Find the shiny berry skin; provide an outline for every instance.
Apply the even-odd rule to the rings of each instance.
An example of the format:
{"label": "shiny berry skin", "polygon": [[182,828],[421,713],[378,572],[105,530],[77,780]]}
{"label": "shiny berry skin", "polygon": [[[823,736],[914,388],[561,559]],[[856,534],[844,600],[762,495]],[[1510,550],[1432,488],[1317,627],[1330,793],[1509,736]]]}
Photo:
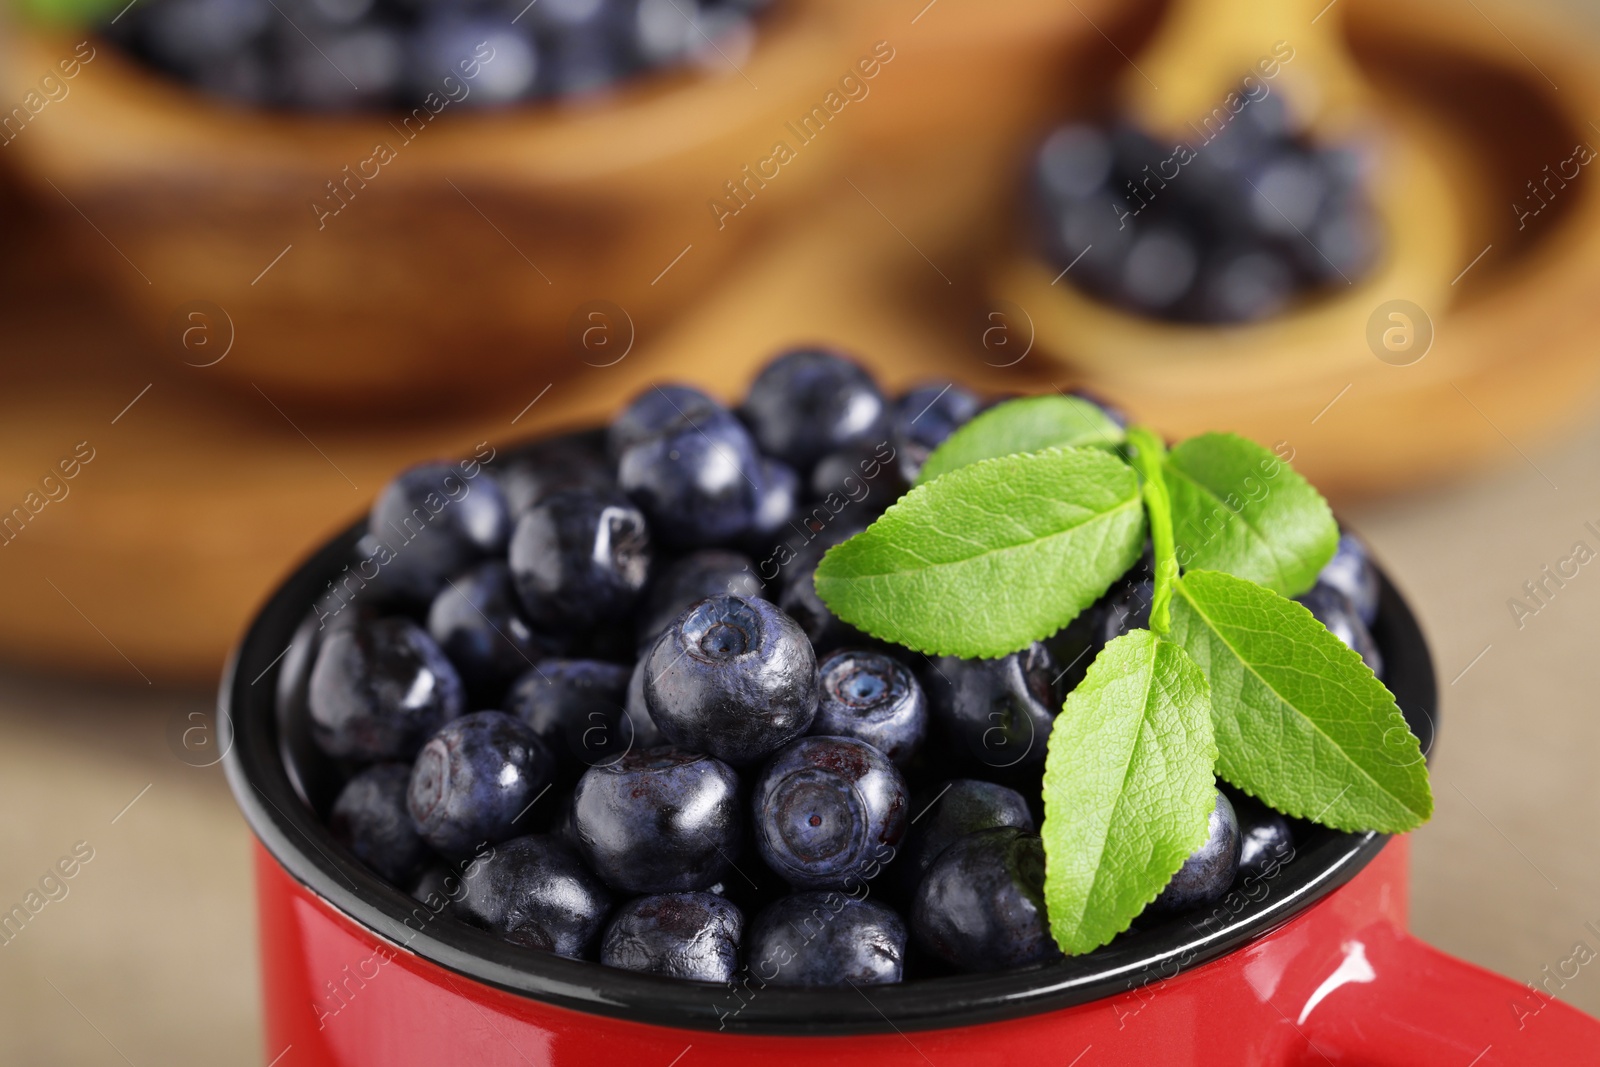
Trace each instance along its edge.
{"label": "shiny berry skin", "polygon": [[1031,832],[1035,830],[1034,819],[1023,796],[1014,790],[995,783],[972,779],[958,779],[946,783],[937,790],[933,801],[913,803],[915,822],[912,826],[905,851],[912,876],[919,879],[951,844],[970,833],[1000,827],[1014,827]]}
{"label": "shiny berry skin", "polygon": [[868,636],[836,616],[816,591],[814,582],[816,563],[815,559],[807,566],[800,566],[798,560],[790,569],[790,574],[779,595],[778,605],[801,629],[818,652],[827,653],[843,645],[860,644],[870,640]]}
{"label": "shiny berry skin", "polygon": [[381,567],[385,580],[405,590],[408,595],[423,601],[429,600],[445,585],[445,580],[477,560],[503,550],[510,531],[509,506],[499,486],[481,471],[471,479],[454,463],[430,463],[409,468],[387,484],[378,497],[369,515],[368,532],[394,554]]}
{"label": "shiny berry skin", "polygon": [[502,488],[513,516],[518,516],[555,492],[572,489],[609,490],[615,488],[613,466],[602,453],[601,446],[584,437],[563,437],[535,442],[518,450],[493,467],[493,473]]}
{"label": "shiny berry skin", "polygon": [[1241,847],[1238,875],[1240,879],[1251,877],[1269,877],[1276,868],[1290,861],[1294,854],[1294,834],[1287,818],[1251,797],[1236,792],[1229,795],[1241,831]]}
{"label": "shiny berry skin", "polygon": [[725,411],[720,403],[695,387],[675,384],[662,384],[645,389],[615,418],[606,430],[606,448],[612,459],[617,461],[630,447],[688,426],[694,426]]}
{"label": "shiny berry skin", "polygon": [[1099,639],[1103,645],[1135,629],[1148,629],[1154,590],[1153,580],[1142,577],[1119,579],[1096,606],[1100,623]]}
{"label": "shiny berry skin", "polygon": [[1057,959],[1061,954],[1050,934],[1043,893],[1044,853],[1041,837],[1025,830],[1008,826],[974,832],[956,840],[931,864],[916,894],[911,914],[912,937],[928,952],[965,971],[994,971],[1024,967]]}
{"label": "shiny berry skin", "polygon": [[989,768],[1034,767],[1043,765],[1048,735],[1061,702],[1054,688],[1059,669],[1043,645],[1036,643],[1025,650],[997,659],[980,660],[943,656],[929,661],[921,676],[934,720],[974,759]]}
{"label": "shiny berry skin", "polygon": [[435,862],[427,867],[413,885],[411,895],[414,899],[426,905],[434,916],[440,915],[459,916],[459,904],[466,891],[463,873],[465,866],[458,870]]}
{"label": "shiny berry skin", "polygon": [[643,749],[657,747],[667,743],[650,714],[644,692],[646,660],[642,658],[636,662],[631,672],[625,694],[624,706],[633,740],[632,749]]}
{"label": "shiny berry skin", "polygon": [[575,959],[590,958],[614,901],[610,892],[568,844],[551,835],[529,835],[496,844],[492,852],[465,875],[466,890],[458,908],[470,921],[487,928],[514,944]]}
{"label": "shiny berry skin", "polygon": [[681,547],[698,547],[725,543],[744,535],[754,522],[760,489],[761,459],[746,428],[729,412],[717,410],[632,445],[622,453],[618,463],[618,484],[649,517],[652,532],[665,544]]}
{"label": "shiny berry skin", "polygon": [[352,777],[337,796],[329,816],[329,827],[334,837],[366,865],[391,882],[402,885],[411,881],[422,869],[429,857],[427,846],[415,829],[407,812],[406,797],[411,767],[401,763],[384,763],[369,767]]}
{"label": "shiny berry skin", "polygon": [[653,552],[650,533],[643,514],[625,498],[615,493],[590,490],[565,490],[553,493],[520,517],[511,540],[508,564],[526,615],[535,625],[553,632],[565,627],[586,630],[599,624],[621,621],[632,610],[647,583]]}
{"label": "shiny berry skin", "polygon": [[925,696],[913,673],[897,660],[885,654],[855,650],[842,650],[829,654],[819,665],[820,700],[817,715],[809,731],[813,734],[852,737],[876,747],[898,767],[904,768],[922,743],[927,728],[928,714]]}
{"label": "shiny berry skin", "polygon": [[464,689],[455,669],[427,632],[407,618],[386,617],[333,630],[325,634],[311,673],[308,696],[313,739],[327,755],[371,761],[411,759],[429,736],[464,710]]}
{"label": "shiny berry skin", "polygon": [[1146,909],[1152,915],[1170,915],[1215,902],[1228,892],[1238,872],[1242,846],[1242,839],[1236,813],[1227,796],[1218,789],[1213,809],[1208,818],[1208,837],[1187,859],[1162,892]]}
{"label": "shiny berry skin", "polygon": [[797,889],[842,888],[853,891],[876,876],[895,855],[908,824],[906,785],[900,773],[881,751],[851,737],[812,736],[798,740],[778,752],[756,778],[751,799],[756,847],[770,868]]}
{"label": "shiny berry skin", "polygon": [[801,502],[801,486],[798,474],[789,465],[764,457],[760,461],[753,515],[746,538],[753,543],[765,542],[786,530]]}
{"label": "shiny berry skin", "polygon": [[907,926],[896,911],[875,901],[855,898],[837,890],[803,892],[775,901],[756,916],[745,938],[746,967],[772,985],[808,987],[893,984],[903,979]]}
{"label": "shiny berry skin", "polygon": [[658,639],[645,658],[645,697],[651,717],[669,742],[707,753],[738,767],[758,762],[811,727],[818,701],[816,662],[811,644],[795,622],[765,600],[721,595],[703,600],[684,612]]}
{"label": "shiny berry skin", "polygon": [[448,723],[423,746],[412,769],[408,791],[408,810],[420,834],[437,852],[449,857],[464,857],[484,842],[493,843],[516,835],[533,802],[552,782],[555,768],[550,753],[533,731],[514,717],[499,711],[478,711]]}
{"label": "shiny berry skin", "polygon": [[898,468],[902,478],[908,483],[914,482],[928,456],[948,437],[977,414],[982,405],[976,395],[955,384],[934,384],[912,388],[894,403],[892,418],[892,439],[898,454]]}
{"label": "shiny berry skin", "polygon": [[614,888],[633,893],[663,893],[707,889],[728,873],[740,848],[743,823],[737,774],[726,764],[709,756],[668,745],[658,748],[632,752],[611,763],[591,767],[580,780],[574,794],[573,820],[582,853],[593,869]]}
{"label": "shiny berry skin", "polygon": [[652,582],[643,606],[637,616],[637,630],[641,651],[645,651],[690,606],[707,597],[722,594],[751,598],[765,598],[765,586],[757,575],[750,559],[741,553],[724,549],[705,549],[688,554],[659,569]]}
{"label": "shiny berry skin", "polygon": [[724,983],[732,980],[739,963],[739,946],[744,926],[744,915],[733,903],[710,892],[689,892],[640,897],[620,907],[602,937],[599,962],[607,966],[678,979]]}
{"label": "shiny berry skin", "polygon": [[788,351],[768,363],[752,384],[742,409],[762,450],[804,473],[826,454],[884,433],[887,414],[886,400],[871,376],[856,362],[831,350],[805,348]]}
{"label": "shiny berry skin", "polygon": [[1376,570],[1372,563],[1365,543],[1353,533],[1342,532],[1335,554],[1319,575],[1318,581],[1339,590],[1349,597],[1361,621],[1369,627],[1375,622],[1378,612],[1379,584]]}
{"label": "shiny berry skin", "polygon": [[618,664],[586,659],[548,659],[525,672],[508,690],[503,708],[531,728],[558,761],[558,774],[575,776],[588,767],[617,758],[638,742],[624,708],[631,669]]}
{"label": "shiny berry skin", "polygon": [[1311,611],[1314,617],[1345,644],[1358,653],[1379,679],[1384,676],[1384,665],[1381,653],[1366,626],[1361,620],[1351,599],[1340,590],[1320,581],[1313,588],[1295,599]]}
{"label": "shiny berry skin", "polygon": [[867,519],[880,513],[912,487],[910,480],[902,475],[897,448],[887,441],[857,443],[825,456],[813,468],[810,480],[811,497],[825,509],[822,514],[827,516],[846,507],[858,509]]}
{"label": "shiny berry skin", "polygon": [[534,629],[523,616],[522,606],[513,586],[508,566],[502,560],[489,560],[450,578],[431,604],[428,615],[428,631],[456,667],[471,698],[481,707],[497,704],[507,685],[533,664],[560,651],[562,640]]}

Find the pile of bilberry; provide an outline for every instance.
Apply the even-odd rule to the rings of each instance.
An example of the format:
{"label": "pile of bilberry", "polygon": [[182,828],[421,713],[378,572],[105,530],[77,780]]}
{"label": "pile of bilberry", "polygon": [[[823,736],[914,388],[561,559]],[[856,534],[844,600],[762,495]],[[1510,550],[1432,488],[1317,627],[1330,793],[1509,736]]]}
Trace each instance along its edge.
{"label": "pile of bilberry", "polygon": [[1345,148],[1316,146],[1295,124],[1280,95],[1251,98],[1234,94],[1244,104],[1236,114],[1220,108],[1225,127],[1211,120],[1192,137],[1169,147],[1124,120],[1103,126],[1072,122],[1051,132],[1038,151],[1034,167],[1035,226],[1044,254],[1066,273],[1064,280],[1103,300],[1141,315],[1175,321],[1206,323],[1252,322],[1277,314],[1299,295],[1359,280],[1377,260],[1382,244],[1381,226],[1365,192],[1360,156]]}
{"label": "pile of bilberry", "polygon": [[[913,482],[932,451],[981,410],[980,399],[956,385],[918,387],[890,400],[861,366],[831,351],[804,348],[781,355],[761,372],[737,412],[692,387],[665,384],[639,395],[602,433],[544,440],[491,462],[433,463],[405,470],[376,500],[354,570],[330,588],[301,628],[317,645],[298,686],[314,743],[348,775],[327,816],[334,836],[371,869],[441,912],[529,948],[652,974],[725,983],[747,966],[768,984],[831,985],[1018,967],[1058,958],[1043,899],[1045,855],[1038,829],[1047,738],[1064,699],[1105,644],[1147,623],[1151,594],[1149,554],[1059,634],[1001,658],[927,657],[867,636],[832,614],[813,585],[822,551],[866,527]],[[1240,879],[1287,859],[1293,823],[1241,794],[1217,792],[1206,838],[1148,910],[1157,917],[1215,902]],[[1377,579],[1360,543],[1347,534],[1304,603],[1381,671],[1366,625],[1376,612]]]}
{"label": "pile of bilberry", "polygon": [[152,66],[212,94],[253,105],[319,111],[425,107],[435,112],[447,102],[484,107],[538,98],[564,98],[600,90],[643,70],[684,63],[698,56],[719,62],[753,31],[752,19],[770,0],[476,0],[463,4],[424,0],[140,0],[101,29],[108,38]]}

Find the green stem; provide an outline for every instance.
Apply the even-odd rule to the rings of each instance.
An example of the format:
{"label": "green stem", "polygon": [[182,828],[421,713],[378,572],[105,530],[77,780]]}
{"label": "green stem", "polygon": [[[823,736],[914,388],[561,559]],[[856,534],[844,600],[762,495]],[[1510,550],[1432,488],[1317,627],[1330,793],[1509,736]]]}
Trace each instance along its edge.
{"label": "green stem", "polygon": [[1131,463],[1143,478],[1142,492],[1150,528],[1155,559],[1154,588],[1150,617],[1150,629],[1159,636],[1170,629],[1170,605],[1179,570],[1176,558],[1171,504],[1163,473],[1163,463],[1166,450],[1160,438],[1147,428],[1135,426],[1127,431],[1127,440],[1132,447]]}

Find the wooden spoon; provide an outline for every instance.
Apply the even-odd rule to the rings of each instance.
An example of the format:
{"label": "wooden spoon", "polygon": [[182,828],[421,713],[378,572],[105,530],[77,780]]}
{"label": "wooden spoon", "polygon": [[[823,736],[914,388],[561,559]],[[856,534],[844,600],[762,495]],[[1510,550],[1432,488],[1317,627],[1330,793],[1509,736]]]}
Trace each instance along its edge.
{"label": "wooden spoon", "polygon": [[1128,115],[1158,137],[1171,136],[1195,146],[1207,137],[1205,119],[1221,122],[1237,109],[1242,79],[1253,94],[1285,92],[1292,111],[1318,140],[1356,140],[1375,149],[1369,192],[1386,234],[1384,254],[1366,275],[1306,297],[1277,316],[1255,323],[1209,326],[1155,320],[1116,308],[1061,281],[1060,266],[1024,256],[1013,261],[997,279],[996,294],[1025,309],[1033,320],[1040,346],[1108,390],[1157,391],[1191,396],[1279,388],[1344,368],[1363,366],[1376,358],[1367,341],[1369,320],[1382,304],[1403,298],[1436,319],[1449,303],[1451,280],[1465,264],[1459,175],[1469,174],[1462,148],[1401,101],[1378,97],[1346,50],[1338,5],[1316,0],[1176,0],[1150,48],[1132,60],[1119,89]]}

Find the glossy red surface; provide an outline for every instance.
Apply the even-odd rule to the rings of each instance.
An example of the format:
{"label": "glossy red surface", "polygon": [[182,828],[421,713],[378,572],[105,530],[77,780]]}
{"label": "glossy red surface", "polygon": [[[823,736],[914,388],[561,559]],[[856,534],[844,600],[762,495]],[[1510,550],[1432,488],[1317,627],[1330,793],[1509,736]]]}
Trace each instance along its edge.
{"label": "glossy red surface", "polygon": [[978,1026],[839,1037],[765,1037],[653,1026],[570,1011],[476,983],[388,943],[353,923],[287,874],[264,848],[255,849],[266,1016],[266,1060],[282,1067],[429,1067],[459,1063],[479,1067],[668,1065],[831,1064],[861,1061],[881,1067],[1155,1064],[1283,1067],[1359,1064],[1363,1067],[1450,1067],[1600,1063],[1600,1023],[1539,992],[1445,955],[1406,934],[1408,842],[1397,838],[1357,877],[1283,926],[1218,960],[1087,1005]]}

